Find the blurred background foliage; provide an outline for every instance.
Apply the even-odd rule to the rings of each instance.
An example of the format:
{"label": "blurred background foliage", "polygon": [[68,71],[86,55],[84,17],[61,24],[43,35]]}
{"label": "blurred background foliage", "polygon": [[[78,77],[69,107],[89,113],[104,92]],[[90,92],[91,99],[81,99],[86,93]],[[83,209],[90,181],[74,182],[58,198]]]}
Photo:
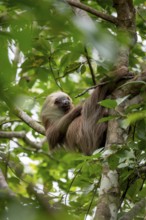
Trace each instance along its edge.
{"label": "blurred background foliage", "polygon": [[[118,33],[115,26],[92,15],[90,15],[96,26],[83,22],[80,18],[76,19],[71,8],[62,1],[46,0],[39,1],[25,0],[0,0],[0,107],[1,111],[0,120],[0,129],[3,131],[25,131],[28,137],[36,143],[43,139],[43,136],[34,131],[27,125],[15,116],[4,101],[6,98],[14,102],[34,119],[40,121],[39,116],[42,104],[46,96],[50,93],[57,90],[61,90],[68,93],[73,99],[76,104],[87,97],[87,94],[79,98],[74,98],[79,94],[89,87],[94,86],[94,81],[92,71],[97,82],[113,68],[116,61],[117,53],[117,49],[121,43],[124,47],[129,41],[123,33]],[[21,139],[14,138],[12,139],[0,139],[0,166],[10,189],[11,189],[15,195],[11,196],[0,189],[0,219],[4,220],[8,219],[13,220],[26,219],[30,220],[51,219],[84,219],[85,215],[89,220],[96,206],[101,172],[101,167],[103,159],[100,150],[95,155],[88,157],[78,154],[69,153],[62,150],[55,152],[51,156],[48,152],[48,147],[46,141],[39,150],[31,146]],[[139,174],[138,171],[139,166],[145,163],[146,153],[146,133],[145,120],[140,116],[145,114],[146,105],[142,104],[129,106],[125,113],[125,117],[133,124],[134,134],[130,133],[126,145],[120,149],[116,149],[117,153],[111,154],[108,161],[112,169],[119,168],[121,189],[122,194],[127,193],[121,209],[121,213],[131,208],[134,203],[138,201],[146,195],[145,174]],[[146,37],[146,1],[133,0],[138,14],[136,20],[138,38],[138,42],[131,52],[129,68],[132,73],[138,74],[142,72],[145,67]],[[115,11],[110,0],[103,1],[99,0],[90,1],[84,0],[82,2],[100,11],[115,15]],[[141,213],[138,219],[143,219],[143,213]],[[134,111],[136,115],[136,120],[132,114]],[[109,101],[108,106],[112,105],[112,101]],[[91,71],[88,60],[92,66]],[[132,186],[126,191],[128,186]],[[117,147],[113,146],[114,151]]]}

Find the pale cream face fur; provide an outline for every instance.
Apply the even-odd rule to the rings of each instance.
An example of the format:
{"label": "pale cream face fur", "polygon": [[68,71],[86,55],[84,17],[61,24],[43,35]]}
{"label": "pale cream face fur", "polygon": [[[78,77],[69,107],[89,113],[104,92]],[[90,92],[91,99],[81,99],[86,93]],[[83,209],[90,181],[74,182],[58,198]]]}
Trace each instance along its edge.
{"label": "pale cream face fur", "polygon": [[53,105],[56,99],[56,98],[63,97],[68,97],[70,100],[72,104],[72,100],[71,99],[66,93],[62,92],[58,91],[60,92],[55,92],[48,96],[46,100],[47,101],[51,102],[52,103],[49,103]]}
{"label": "pale cream face fur", "polygon": [[51,94],[47,97],[42,109],[41,116],[43,119],[44,115],[46,119],[49,119],[55,121],[53,120],[58,120],[58,118],[62,117],[64,115],[63,112],[62,112],[57,108],[59,107],[54,104],[56,99],[60,97],[68,97],[70,99],[71,105],[72,106],[73,106],[72,104],[72,100],[66,93],[59,91],[60,92],[55,92]]}

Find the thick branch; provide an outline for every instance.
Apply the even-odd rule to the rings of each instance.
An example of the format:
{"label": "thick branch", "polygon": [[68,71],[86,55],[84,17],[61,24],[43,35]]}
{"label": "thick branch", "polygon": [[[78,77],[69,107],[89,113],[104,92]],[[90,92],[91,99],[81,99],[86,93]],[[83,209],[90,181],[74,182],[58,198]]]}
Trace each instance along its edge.
{"label": "thick branch", "polygon": [[126,29],[127,29],[127,31],[133,32],[135,35],[135,29],[136,31],[135,24],[135,9],[133,5],[133,1],[131,0],[113,0],[113,4],[116,9],[118,15],[117,20],[118,18],[118,23],[119,27]]}
{"label": "thick branch", "polygon": [[22,110],[13,104],[13,103],[10,99],[9,100],[5,94],[2,94],[3,98],[3,99],[13,113],[24,122],[30,127],[39,133],[43,135],[45,134],[45,130],[42,125],[41,125],[35,121],[27,114]]}
{"label": "thick branch", "polygon": [[25,132],[24,131],[20,132],[6,132],[0,131],[0,138],[8,138],[6,139],[18,138],[18,139],[20,138],[24,140],[24,142],[25,142],[29,145],[37,149],[40,149],[42,147],[42,143],[37,143],[32,141],[27,137]]}
{"label": "thick branch", "polygon": [[75,2],[74,0],[66,0],[68,4],[74,7],[80,8],[81,9],[94,15],[97,17],[101,18],[116,25],[117,25],[117,19],[113,16],[108,15],[98,11],[86,5],[79,2]]}
{"label": "thick branch", "polygon": [[128,38],[129,36],[129,45],[121,45],[119,49],[119,54],[117,58],[116,65],[117,69],[122,67],[120,66],[123,66],[128,67],[129,63],[129,53],[130,49],[136,42],[136,37],[135,18],[135,9],[133,5],[133,1],[131,0],[113,0],[113,4],[117,12],[117,17],[118,25],[121,35],[121,31],[127,35]]}
{"label": "thick branch", "polygon": [[38,123],[32,119],[32,118],[19,108],[17,107],[13,108],[13,110],[14,114],[29,126],[33,129],[39,133],[44,135],[45,134],[45,130],[44,130],[43,126],[42,126]]}

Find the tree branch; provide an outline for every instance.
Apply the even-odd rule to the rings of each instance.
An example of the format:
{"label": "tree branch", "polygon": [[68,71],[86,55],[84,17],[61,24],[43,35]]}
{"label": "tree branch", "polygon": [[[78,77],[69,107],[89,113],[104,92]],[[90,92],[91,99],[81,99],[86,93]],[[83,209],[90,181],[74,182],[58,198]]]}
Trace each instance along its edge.
{"label": "tree branch", "polygon": [[76,96],[74,97],[77,98],[83,95],[90,90],[97,88],[99,86],[104,85],[110,82],[108,81],[104,81],[98,84],[93,86],[86,89],[82,92]]}
{"label": "tree branch", "polygon": [[32,119],[32,118],[19,108],[18,107],[14,107],[12,110],[14,114],[29,126],[39,133],[43,135],[45,134],[45,130],[44,130],[43,126],[42,126],[38,123]]}
{"label": "tree branch", "polygon": [[131,220],[135,218],[140,211],[146,207],[146,197],[144,198],[135,204],[135,205],[132,209],[119,219],[120,220]]}
{"label": "tree branch", "polygon": [[96,81],[93,69],[91,64],[89,55],[88,54],[87,48],[85,46],[85,56],[87,60],[87,61],[90,71],[92,79],[94,85],[96,85]]}
{"label": "tree branch", "polygon": [[1,127],[6,124],[9,123],[21,122],[21,120],[17,119],[13,119],[15,120],[3,120],[0,124]]}
{"label": "tree branch", "polygon": [[[117,59],[115,62],[115,73],[113,73],[114,82],[116,78],[122,79],[124,76],[129,74],[128,70],[129,60],[129,53],[131,46],[135,44],[134,38],[136,34],[135,29],[135,12],[134,7],[131,0],[113,0],[114,7],[116,8],[118,25],[121,34],[121,31],[129,37],[129,45],[120,45],[118,54]],[[100,197],[98,202],[95,216],[95,220],[105,219],[103,220],[113,219],[113,220],[117,219],[117,215],[119,207],[120,201],[120,192],[119,194],[120,188],[118,178],[118,174],[116,170],[110,170],[108,163],[106,156],[103,165],[103,169],[100,187],[99,192]],[[112,151],[111,146],[116,145],[118,148],[118,145],[122,145],[128,132],[128,129],[123,130],[120,126],[120,121],[115,119],[108,122],[108,127],[107,131],[105,149],[111,149]],[[111,97],[117,98],[124,97],[125,92],[123,87],[115,89],[116,85]],[[122,113],[123,112],[125,105],[129,105],[128,101],[127,99],[125,103],[121,104],[120,108]],[[113,115],[115,114],[114,110],[110,110],[108,115]]]}
{"label": "tree branch", "polygon": [[118,23],[117,19],[113,16],[108,15],[98,11],[94,9],[89,6],[86,5],[79,2],[75,2],[74,0],[66,0],[67,3],[72,6],[83,10],[92,14],[96,16],[97,17],[102,18],[102,19],[114,24],[117,25]]}
{"label": "tree branch", "polygon": [[34,120],[26,113],[18,107],[14,105],[12,101],[8,98],[7,97],[5,94],[2,94],[3,99],[13,113],[24,122],[30,127],[39,133],[43,135],[45,135],[45,131],[44,127]]}
{"label": "tree branch", "polygon": [[26,141],[26,143],[34,148],[39,150],[42,146],[42,143],[37,143],[32,141],[27,137],[25,132],[24,131],[18,132],[8,132],[0,131],[0,138],[5,138],[9,139],[18,138],[18,139],[20,138],[24,140],[25,143]]}

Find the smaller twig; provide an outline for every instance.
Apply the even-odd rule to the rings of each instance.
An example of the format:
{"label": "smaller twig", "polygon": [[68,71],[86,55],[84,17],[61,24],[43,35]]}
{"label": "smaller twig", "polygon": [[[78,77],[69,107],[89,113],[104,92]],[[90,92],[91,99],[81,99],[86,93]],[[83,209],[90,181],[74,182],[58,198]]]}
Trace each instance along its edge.
{"label": "smaller twig", "polygon": [[[98,84],[93,86],[86,89],[81,93],[74,97],[77,98],[83,95],[90,90],[97,88],[99,86],[105,85],[106,84],[112,81],[111,80],[112,78],[108,78],[111,79],[108,81],[109,80],[105,81],[103,81],[107,79],[107,77],[102,79],[101,83]],[[132,75],[129,76],[125,75],[121,77],[124,79],[131,79],[131,77],[133,81],[133,75],[131,76]],[[112,71],[110,74],[112,77],[112,75],[116,75],[116,71]],[[144,77],[142,79],[146,81],[146,76],[142,76]],[[116,78],[115,81],[119,79],[117,78]],[[120,71],[122,68],[119,70]],[[123,72],[122,73],[123,75]]]}
{"label": "smaller twig", "polygon": [[130,180],[128,179],[126,187],[122,194],[121,199],[120,197],[119,208],[120,208],[125,198],[130,186]]}
{"label": "smaller twig", "polygon": [[116,25],[118,24],[118,21],[116,17],[109,15],[106,14],[98,11],[93,8],[90,8],[92,7],[86,5],[79,2],[76,2],[72,0],[66,0],[67,3],[72,6],[75,7],[79,8],[96,16],[97,17],[101,18]]}
{"label": "smaller twig", "polygon": [[62,91],[62,88],[59,84],[56,77],[55,78],[54,72],[50,61],[50,57],[49,59],[49,66],[54,79],[57,86],[58,86],[61,91]]}
{"label": "smaller twig", "polygon": [[[63,78],[69,75],[69,74],[73,74],[69,71],[64,71],[66,72],[62,75],[57,77],[56,80],[62,79]],[[81,65],[88,63],[86,62],[88,61],[85,61],[81,62]],[[75,71],[79,68],[77,68],[72,71]]]}
{"label": "smaller twig", "polygon": [[38,151],[39,152],[37,148],[27,147],[22,146],[18,141],[12,140],[16,145],[17,143],[17,146],[21,147],[23,150],[28,151],[35,152],[33,153],[37,152],[38,155]]}
{"label": "smaller twig", "polygon": [[66,203],[68,194],[69,194],[71,187],[73,184],[76,178],[82,169],[83,168],[83,164],[78,171],[77,171],[75,175],[71,181],[71,182],[68,188],[65,198],[65,205]]}
{"label": "smaller twig", "polygon": [[144,17],[140,14],[139,9],[138,7],[137,12],[137,13],[144,23],[145,21],[146,23],[146,19],[144,19]]}
{"label": "smaller twig", "polygon": [[85,46],[85,54],[87,61],[90,71],[92,79],[94,85],[96,85],[96,81],[94,73],[93,68],[91,64],[89,55],[88,54],[87,48]]}
{"label": "smaller twig", "polygon": [[106,82],[102,82],[97,85],[90,87],[86,89],[81,93],[74,97],[77,98],[83,95],[90,90],[97,88],[99,86],[107,84],[109,81],[104,81]]}
{"label": "smaller twig", "polygon": [[85,216],[85,220],[86,220],[89,213],[92,205],[97,191],[97,187],[93,190],[93,194],[88,208],[87,212]]}

